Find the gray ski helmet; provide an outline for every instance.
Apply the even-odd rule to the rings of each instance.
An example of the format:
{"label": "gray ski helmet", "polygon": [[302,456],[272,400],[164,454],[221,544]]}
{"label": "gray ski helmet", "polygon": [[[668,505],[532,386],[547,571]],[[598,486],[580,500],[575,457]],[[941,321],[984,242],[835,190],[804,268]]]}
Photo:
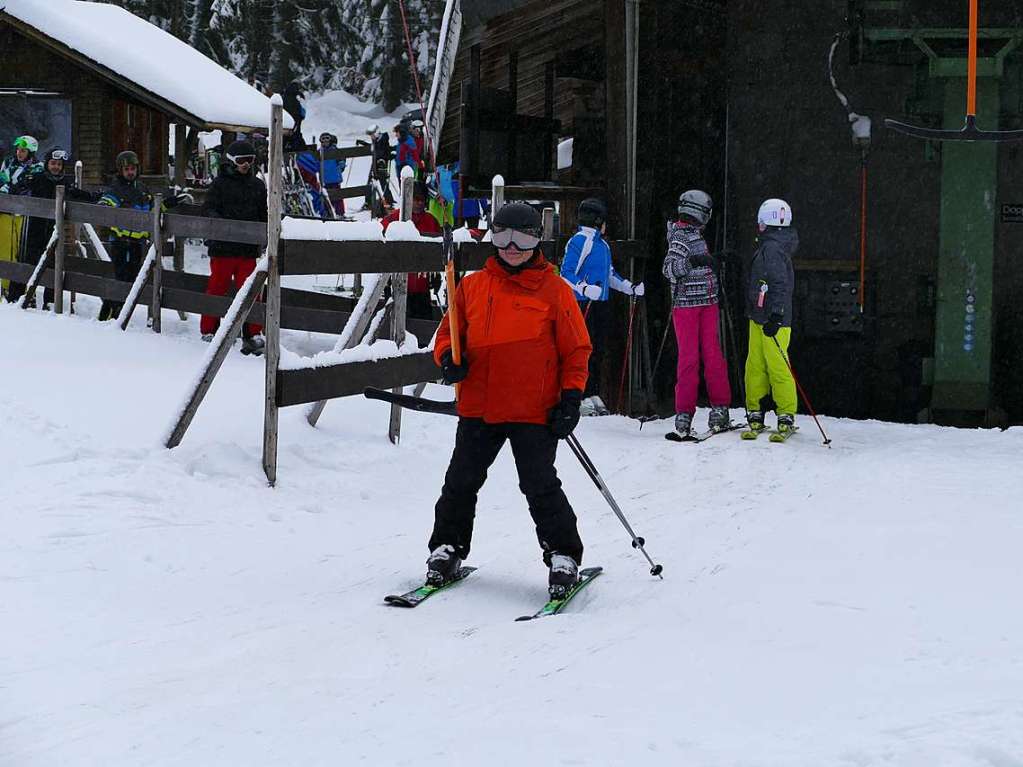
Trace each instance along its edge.
{"label": "gray ski helmet", "polygon": [[542,230],[542,219],[540,214],[530,205],[520,202],[507,203],[499,208],[492,220],[492,226],[527,232],[533,232],[539,234]]}
{"label": "gray ski helmet", "polygon": [[594,198],[587,198],[582,201],[579,206],[577,212],[577,220],[580,225],[599,228],[604,224],[607,218],[607,209],[605,205],[601,200]]}
{"label": "gray ski helmet", "polygon": [[685,192],[679,197],[678,214],[687,216],[693,220],[700,226],[706,226],[712,216],[713,202],[711,197],[703,191],[694,189]]}

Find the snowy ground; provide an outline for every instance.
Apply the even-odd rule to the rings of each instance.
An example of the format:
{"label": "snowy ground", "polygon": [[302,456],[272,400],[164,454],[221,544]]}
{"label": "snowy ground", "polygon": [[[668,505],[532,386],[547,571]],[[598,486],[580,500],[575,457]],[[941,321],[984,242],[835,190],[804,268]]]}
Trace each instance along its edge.
{"label": "snowy ground", "polygon": [[157,442],[205,350],[193,327],[166,313],[163,338],[145,331],[141,311],[126,334],[91,320],[96,306],[81,297],[73,319],[0,306],[4,385],[0,389],[4,535],[0,542],[0,764],[14,767],[176,765],[579,765],[1016,767],[1023,764],[1023,614],[1019,609],[1023,430],[983,432],[826,419],[835,449],[823,449],[810,423],[786,446],[722,436],[699,446],[665,443],[666,422],[645,427],[620,417],[586,420],[577,432],[654,556],[665,565],[665,581],[652,580],[611,512],[566,449],[559,456],[560,472],[580,518],[587,562],[607,569],[567,614],[529,624],[512,621],[544,600],[545,575],[508,455],[501,455],[481,496],[472,580],[412,612],[384,607],[381,596],[413,585],[424,569],[425,541],[453,433],[453,419],[407,412],[400,447],[387,443],[387,407],[354,399],[330,403],[317,430],[306,425],[300,407],[282,411],[279,487],[267,489],[260,468],[262,365],[233,352],[180,448],[167,452]]}

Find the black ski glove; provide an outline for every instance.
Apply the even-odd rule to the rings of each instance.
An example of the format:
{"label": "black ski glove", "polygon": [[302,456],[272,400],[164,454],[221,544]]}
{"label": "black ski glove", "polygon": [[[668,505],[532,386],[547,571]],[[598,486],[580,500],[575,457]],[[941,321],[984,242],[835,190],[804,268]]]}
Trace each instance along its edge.
{"label": "black ski glove", "polygon": [[468,376],[468,362],[464,357],[458,365],[454,363],[451,350],[447,350],[442,354],[441,365],[443,376],[443,380],[445,384],[454,384],[462,381]]}
{"label": "black ski glove", "polygon": [[582,391],[571,389],[562,391],[560,403],[550,410],[548,423],[552,433],[559,439],[566,439],[578,424],[580,417],[580,407],[582,399]]}
{"label": "black ski glove", "polygon": [[765,336],[772,338],[776,336],[784,321],[783,316],[773,312],[763,326],[763,332]]}

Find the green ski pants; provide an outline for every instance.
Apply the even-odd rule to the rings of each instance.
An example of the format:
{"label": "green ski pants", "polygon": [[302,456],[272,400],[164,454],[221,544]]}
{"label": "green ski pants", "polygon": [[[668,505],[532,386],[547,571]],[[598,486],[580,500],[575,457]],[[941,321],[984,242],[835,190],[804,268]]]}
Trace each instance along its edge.
{"label": "green ski pants", "polygon": [[791,327],[782,327],[773,339],[764,335],[762,326],[751,320],[749,324],[749,346],[745,369],[746,405],[748,411],[757,411],[761,409],[761,400],[770,393],[775,402],[777,414],[796,415],[798,403],[795,383],[782,350],[787,357],[791,334]]}

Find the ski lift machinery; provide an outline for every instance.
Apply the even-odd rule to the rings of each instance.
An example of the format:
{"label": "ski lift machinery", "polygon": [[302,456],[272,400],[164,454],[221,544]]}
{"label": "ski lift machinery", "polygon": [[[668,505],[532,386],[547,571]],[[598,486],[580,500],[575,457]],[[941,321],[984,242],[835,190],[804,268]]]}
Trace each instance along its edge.
{"label": "ski lift machinery", "polygon": [[[1008,112],[1000,94],[1008,60],[1023,44],[1023,29],[1018,24],[1003,28],[979,27],[979,0],[969,0],[969,26],[966,30],[955,28],[907,28],[876,23],[895,17],[903,18],[907,0],[850,0],[850,41],[853,64],[864,51],[910,42],[926,62],[931,121],[941,125],[919,125],[924,109],[910,121],[885,119],[888,130],[929,142],[929,148],[941,151],[941,196],[934,355],[925,368],[925,377],[932,385],[931,406],[920,414],[920,421],[963,421],[963,414],[983,414],[984,425],[999,425],[1005,418],[992,401],[992,336],[994,320],[993,266],[996,247],[996,205],[990,204],[998,189],[998,148],[1001,143],[1023,141],[1023,130],[997,130],[999,118]],[[962,58],[962,41],[966,40],[967,56]],[[986,47],[983,57],[978,50],[981,39]],[[928,12],[933,14],[937,6],[929,5]]]}

